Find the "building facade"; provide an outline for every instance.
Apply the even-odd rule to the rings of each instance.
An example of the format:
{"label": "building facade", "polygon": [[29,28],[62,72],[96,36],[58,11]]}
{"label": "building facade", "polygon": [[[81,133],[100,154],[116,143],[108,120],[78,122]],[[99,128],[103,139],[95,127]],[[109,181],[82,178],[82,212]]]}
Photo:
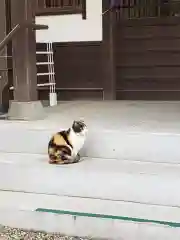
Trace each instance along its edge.
{"label": "building facade", "polygon": [[[180,62],[180,20],[179,16],[180,2],[176,0],[172,1],[159,1],[149,0],[148,2],[134,0],[120,1],[120,6],[112,11],[108,11],[104,14],[101,14],[108,9],[110,1],[102,0],[97,0],[97,5],[93,5],[91,0],[87,1],[87,19],[83,20],[80,16],[46,16],[36,18],[38,23],[50,23],[50,34],[45,32],[37,34],[37,41],[42,42],[48,40],[54,41],[53,45],[55,54],[55,67],[58,99],[66,100],[83,99],[106,99],[129,100],[180,100],[180,70],[179,66]],[[40,98],[47,98],[48,94],[48,89],[39,90]],[[37,48],[43,48],[43,43],[39,43]],[[45,78],[38,81],[45,82]],[[43,67],[40,71],[44,71]]]}
{"label": "building facade", "polygon": [[[53,44],[56,84],[56,89],[58,96],[58,100],[77,100],[81,99],[116,100],[180,100],[180,19],[179,14],[180,4],[178,0],[164,1],[157,1],[153,0],[145,1],[129,0],[123,1],[119,0],[119,5],[109,11],[111,0],[96,0],[96,5],[93,0],[80,1],[36,0],[32,0],[36,2],[35,19],[36,24],[44,24],[49,26],[48,30],[36,31],[36,46],[38,51],[46,49],[46,43],[52,40]],[[49,96],[49,86],[37,87],[39,100],[47,100]],[[13,85],[12,74],[14,65],[10,63],[8,71],[8,86]],[[37,77],[37,83],[44,83],[48,82],[47,76]],[[37,72],[42,73],[48,71],[47,66],[37,66]],[[37,61],[45,62],[47,56],[37,56]],[[17,98],[12,91],[10,91],[10,99]],[[7,4],[8,0],[3,0]],[[10,19],[6,16],[6,20]]]}

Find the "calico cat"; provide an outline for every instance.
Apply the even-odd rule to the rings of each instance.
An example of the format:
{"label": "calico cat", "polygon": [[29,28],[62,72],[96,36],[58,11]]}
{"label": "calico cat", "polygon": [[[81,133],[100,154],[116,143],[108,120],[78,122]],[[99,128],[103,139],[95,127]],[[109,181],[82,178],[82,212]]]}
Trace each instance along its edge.
{"label": "calico cat", "polygon": [[88,130],[86,125],[83,121],[79,120],[81,121],[74,121],[72,125],[72,127],[67,130],[61,131],[52,136],[52,137],[49,142],[48,147],[49,163],[52,164],[63,164],[76,163],[80,161],[80,157],[79,152],[82,147],[84,144]]}

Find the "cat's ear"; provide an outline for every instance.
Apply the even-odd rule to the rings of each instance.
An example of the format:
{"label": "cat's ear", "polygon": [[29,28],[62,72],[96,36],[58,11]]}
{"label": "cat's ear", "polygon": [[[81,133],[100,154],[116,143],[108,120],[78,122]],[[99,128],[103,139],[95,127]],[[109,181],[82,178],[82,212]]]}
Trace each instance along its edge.
{"label": "cat's ear", "polygon": [[82,116],[80,119],[80,122],[84,123],[84,118]]}
{"label": "cat's ear", "polygon": [[74,120],[72,125],[76,125],[78,123],[76,122],[78,121]]}
{"label": "cat's ear", "polygon": [[74,120],[72,126],[74,129],[77,125],[77,122],[78,121]]}

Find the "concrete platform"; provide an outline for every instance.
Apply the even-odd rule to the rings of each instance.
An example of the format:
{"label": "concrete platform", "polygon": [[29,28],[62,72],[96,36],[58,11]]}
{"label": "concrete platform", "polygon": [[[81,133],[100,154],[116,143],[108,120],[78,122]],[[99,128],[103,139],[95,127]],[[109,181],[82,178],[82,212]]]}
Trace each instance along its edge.
{"label": "concrete platform", "polygon": [[[37,230],[61,231],[62,233],[83,236],[105,237],[119,240],[156,239],[179,240],[180,232],[180,194],[178,190],[180,183],[180,153],[179,149],[180,135],[180,102],[92,102],[62,102],[56,107],[46,109],[47,119],[37,121],[0,121],[0,223],[7,224],[12,226],[33,228]],[[84,118],[89,128],[89,133],[87,141],[82,151],[83,161],[77,164],[62,166],[52,166],[47,163],[47,143],[52,133],[69,127],[74,119]],[[92,217],[82,216],[81,213],[101,215],[100,217]],[[60,211],[61,214],[48,212],[49,209]],[[40,208],[45,209],[44,213],[35,211]],[[63,215],[61,211],[70,211]],[[74,212],[79,213],[74,217]]]}
{"label": "concrete platform", "polygon": [[180,153],[179,149],[180,135],[180,102],[118,102],[92,102],[70,102],[60,103],[57,107],[51,108],[45,108],[48,115],[46,119],[41,121],[21,122],[23,121],[1,121],[0,128],[0,152],[18,152],[46,154],[48,141],[51,135],[55,132],[69,127],[74,119],[82,118],[86,121],[89,128],[89,134],[86,143],[82,152],[82,156],[101,158],[109,158],[142,161],[180,163]]}

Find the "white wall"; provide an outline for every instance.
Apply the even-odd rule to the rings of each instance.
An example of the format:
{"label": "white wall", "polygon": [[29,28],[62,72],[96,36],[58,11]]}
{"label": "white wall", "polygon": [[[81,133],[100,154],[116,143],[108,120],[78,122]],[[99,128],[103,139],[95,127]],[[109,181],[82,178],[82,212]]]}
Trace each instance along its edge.
{"label": "white wall", "polygon": [[72,15],[50,16],[40,16],[36,17],[36,24],[47,24],[50,28],[47,30],[40,30],[36,31],[36,42],[47,42],[49,41],[56,42],[89,41],[102,41],[102,0],[87,0],[87,19],[85,20],[82,19],[82,15],[78,14]]}

